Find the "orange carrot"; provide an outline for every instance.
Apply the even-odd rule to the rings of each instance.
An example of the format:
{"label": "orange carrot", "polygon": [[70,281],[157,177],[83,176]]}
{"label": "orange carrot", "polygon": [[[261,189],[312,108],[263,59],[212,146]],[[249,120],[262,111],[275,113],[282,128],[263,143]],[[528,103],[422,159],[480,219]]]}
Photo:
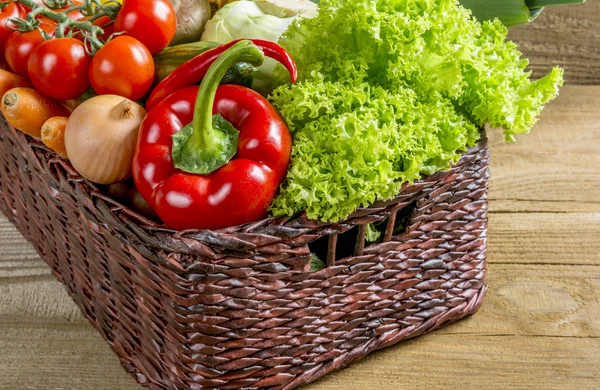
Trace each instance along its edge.
{"label": "orange carrot", "polygon": [[41,138],[44,144],[63,157],[67,157],[64,139],[64,134],[68,119],[68,117],[57,116],[50,118],[43,123],[41,134]]}
{"label": "orange carrot", "polygon": [[23,132],[40,139],[42,126],[47,119],[56,116],[70,116],[69,110],[56,101],[44,96],[34,89],[28,88],[15,88],[10,90],[2,97],[1,110],[4,116],[10,125]]}
{"label": "orange carrot", "polygon": [[7,91],[13,88],[22,87],[31,87],[31,85],[27,79],[18,75],[2,69],[0,69],[0,95],[4,95]]}

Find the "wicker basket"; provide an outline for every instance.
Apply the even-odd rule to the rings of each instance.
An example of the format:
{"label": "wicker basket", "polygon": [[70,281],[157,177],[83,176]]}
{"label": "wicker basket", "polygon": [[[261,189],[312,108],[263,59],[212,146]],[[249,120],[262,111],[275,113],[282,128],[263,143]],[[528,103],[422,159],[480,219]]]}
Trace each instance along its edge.
{"label": "wicker basket", "polygon": [[[345,367],[371,352],[435,329],[477,311],[486,290],[485,273],[489,153],[485,140],[464,155],[455,168],[404,187],[397,198],[356,212],[351,218],[339,224],[320,224],[302,217],[265,220],[248,225],[215,231],[170,232],[103,195],[98,188],[78,176],[69,164],[31,138],[9,127],[2,119],[0,125],[0,208],[37,250],[85,314],[118,355],[124,367],[143,384],[153,389],[248,388],[290,389],[312,381],[332,371]],[[386,228],[381,241],[365,246],[366,223],[379,222]],[[328,267],[318,272],[310,271],[311,251],[326,259]]]}

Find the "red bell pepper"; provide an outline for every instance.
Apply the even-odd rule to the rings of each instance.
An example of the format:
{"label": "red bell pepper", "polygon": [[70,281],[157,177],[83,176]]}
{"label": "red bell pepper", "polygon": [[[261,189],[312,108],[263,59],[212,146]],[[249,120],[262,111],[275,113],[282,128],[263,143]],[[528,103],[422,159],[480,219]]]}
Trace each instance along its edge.
{"label": "red bell pepper", "polygon": [[[157,85],[146,102],[146,109],[150,110],[171,94],[186,87],[195,85],[204,78],[209,68],[221,54],[242,40],[243,39],[239,39],[202,53],[183,64]],[[264,55],[274,59],[281,63],[287,68],[290,73],[292,82],[296,82],[297,76],[297,70],[294,62],[290,55],[280,46],[276,43],[264,40],[256,39],[248,39],[263,50]]]}
{"label": "red bell pepper", "polygon": [[240,61],[259,67],[265,59],[262,50],[247,39],[237,43],[221,55],[209,69],[200,87],[192,86],[173,93],[150,111],[141,126],[133,162],[133,175],[138,190],[167,226],[176,229],[217,229],[251,222],[264,218],[286,174],[291,152],[291,136],[283,119],[266,99],[253,90],[237,85],[218,85],[228,69]]}

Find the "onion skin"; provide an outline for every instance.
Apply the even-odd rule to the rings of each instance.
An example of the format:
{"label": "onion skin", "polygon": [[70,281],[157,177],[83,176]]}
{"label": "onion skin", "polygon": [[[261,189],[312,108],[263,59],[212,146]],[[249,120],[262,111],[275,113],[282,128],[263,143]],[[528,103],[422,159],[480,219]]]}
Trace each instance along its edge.
{"label": "onion skin", "polygon": [[136,103],[123,97],[115,95],[100,95],[85,102],[75,109],[69,119],[65,132],[65,144],[67,155],[76,171],[85,178],[97,184],[108,185],[122,181],[132,177],[131,165],[137,140],[138,130],[146,114],[146,110]]}

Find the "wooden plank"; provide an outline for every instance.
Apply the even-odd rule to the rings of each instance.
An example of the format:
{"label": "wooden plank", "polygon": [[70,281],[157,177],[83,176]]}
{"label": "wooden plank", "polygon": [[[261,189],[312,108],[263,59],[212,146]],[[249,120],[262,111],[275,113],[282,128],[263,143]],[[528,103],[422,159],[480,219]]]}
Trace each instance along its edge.
{"label": "wooden plank", "polygon": [[586,87],[564,86],[560,97],[549,105],[543,113],[540,121],[530,134],[518,136],[517,143],[505,143],[500,130],[489,130],[490,145],[492,152],[492,178],[490,186],[491,211],[577,211],[600,212],[600,121],[598,120],[600,111],[600,86]]}
{"label": "wooden plank", "polygon": [[566,79],[568,83],[575,84],[600,85],[600,79],[600,16],[600,0],[589,0],[584,4],[573,5],[547,8],[534,23],[523,26],[513,27],[508,37],[518,43],[520,49],[531,62],[531,68],[536,78],[548,73],[552,66],[561,65],[566,69]]}
{"label": "wooden plank", "polygon": [[534,213],[512,214],[491,214],[489,218],[489,241],[488,258],[490,262],[528,264],[571,264],[600,265],[600,213],[568,213],[563,214],[541,213]]}
{"label": "wooden plank", "polygon": [[1,240],[0,251],[0,269],[8,263],[18,262],[20,265],[32,261],[36,262],[38,258],[37,252],[29,245],[22,245],[25,241],[22,236],[6,218],[0,212],[0,236]]}
{"label": "wooden plank", "polygon": [[[575,212],[584,213],[589,212],[596,213],[600,213],[600,203],[593,201],[580,201],[558,200],[554,201],[550,200],[540,200],[518,199],[490,199],[489,204],[491,214],[498,213],[564,213]],[[494,191],[492,195],[496,193]]]}
{"label": "wooden plank", "polygon": [[[479,314],[428,336],[390,348],[345,371],[331,376],[308,389],[368,388],[367,383],[375,383],[383,389],[395,389],[399,381],[408,388],[477,388],[490,380],[509,389],[530,383],[536,389],[562,388],[570,381],[576,389],[590,388],[599,375],[600,355],[600,267],[491,265],[488,274],[489,294]],[[15,284],[0,284],[0,365],[3,374],[0,389],[38,388],[82,390],[92,388],[121,389],[136,389],[134,382],[120,367],[116,358],[102,339],[84,319],[58,282],[50,280],[32,281]]]}
{"label": "wooden plank", "polygon": [[597,389],[600,378],[600,339],[592,339],[504,336],[495,337],[433,334],[374,354],[347,370],[329,375],[309,388],[313,390],[364,389],[394,390],[401,389],[538,389],[542,390],[559,389]]}
{"label": "wooden plank", "polygon": [[[376,353],[344,371],[331,374],[314,384],[304,387],[312,390],[368,389],[395,390],[399,388],[416,389],[477,389],[486,388],[521,389],[596,389],[600,376],[600,340],[555,337],[492,336],[431,334]],[[0,389],[13,390],[18,389],[73,390],[106,389],[134,390],[141,389],[121,368],[102,340],[84,332],[67,334],[59,332],[19,332],[20,336],[0,337],[0,365],[3,374]],[[25,355],[24,348],[32,352]]]}
{"label": "wooden plank", "polygon": [[10,331],[3,329],[0,333],[0,366],[1,370],[0,389],[10,390],[29,389],[61,390],[66,389],[76,390],[103,389],[137,390],[141,389],[134,379],[121,368],[116,357],[101,337],[91,326],[87,325],[79,329],[14,329]]}
{"label": "wooden plank", "polygon": [[600,338],[600,266],[526,265],[507,265],[490,263],[486,279],[489,289],[483,305],[479,312],[469,319],[439,330],[439,333],[462,334],[473,334],[483,336],[504,335],[538,337],[555,337]]}

